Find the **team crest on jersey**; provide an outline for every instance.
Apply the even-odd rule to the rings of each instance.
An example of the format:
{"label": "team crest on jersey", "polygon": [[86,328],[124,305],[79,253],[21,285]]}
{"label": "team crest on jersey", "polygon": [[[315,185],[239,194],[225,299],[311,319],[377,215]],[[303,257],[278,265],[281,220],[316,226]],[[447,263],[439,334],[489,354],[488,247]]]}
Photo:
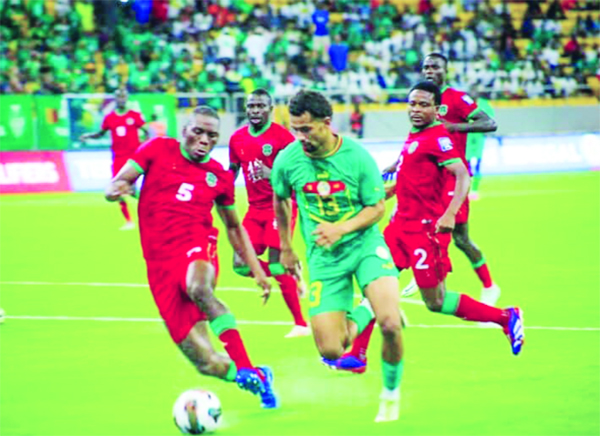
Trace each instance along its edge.
{"label": "team crest on jersey", "polygon": [[128,118],[127,117],[126,122],[128,125],[132,125],[134,124],[134,120],[132,118]]}
{"label": "team crest on jersey", "polygon": [[207,172],[206,177],[206,182],[209,187],[215,187],[217,184],[217,179],[216,175],[210,172]]}
{"label": "team crest on jersey", "polygon": [[331,194],[331,185],[326,181],[321,181],[317,183],[317,193],[321,196],[327,196]]}
{"label": "team crest on jersey", "polygon": [[438,112],[440,116],[444,116],[447,115],[448,111],[448,106],[444,104],[442,105],[440,105]]}
{"label": "team crest on jersey", "polygon": [[439,138],[438,139],[438,143],[440,147],[441,151],[446,152],[450,150],[452,150],[453,146],[451,139],[448,137],[441,137]]}
{"label": "team crest on jersey", "polygon": [[273,152],[273,146],[270,144],[264,144],[262,147],[262,151],[265,156],[270,156]]}
{"label": "team crest on jersey", "polygon": [[415,152],[419,145],[418,141],[413,141],[408,145],[408,149],[407,150],[409,154],[412,154],[414,152]]}
{"label": "team crest on jersey", "polygon": [[466,94],[462,96],[462,100],[465,102],[469,105],[471,105],[475,103],[473,99],[468,95],[467,96]]}
{"label": "team crest on jersey", "polygon": [[376,255],[382,259],[384,260],[388,260],[390,257],[390,255],[389,250],[382,246],[378,246],[376,250]]}

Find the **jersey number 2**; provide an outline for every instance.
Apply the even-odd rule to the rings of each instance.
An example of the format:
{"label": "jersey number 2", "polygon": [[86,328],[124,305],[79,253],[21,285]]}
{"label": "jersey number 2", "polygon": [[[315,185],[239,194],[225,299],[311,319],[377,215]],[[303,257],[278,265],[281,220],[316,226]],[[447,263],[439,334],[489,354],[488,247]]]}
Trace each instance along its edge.
{"label": "jersey number 2", "polygon": [[191,200],[192,198],[192,192],[195,186],[188,183],[182,183],[179,188],[177,193],[175,197],[180,201],[182,201],[186,202]]}
{"label": "jersey number 2", "polygon": [[418,260],[415,265],[415,268],[421,270],[430,268],[429,267],[429,265],[425,264],[425,260],[427,259],[427,253],[424,249],[420,248],[419,248],[414,251],[414,255],[417,256],[421,256]]}

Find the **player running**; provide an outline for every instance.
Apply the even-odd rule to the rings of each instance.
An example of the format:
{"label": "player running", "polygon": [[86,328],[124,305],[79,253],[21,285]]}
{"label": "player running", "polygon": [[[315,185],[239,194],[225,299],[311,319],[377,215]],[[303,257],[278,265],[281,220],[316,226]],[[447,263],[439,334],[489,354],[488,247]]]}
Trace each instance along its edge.
{"label": "player running", "polygon": [[[302,314],[299,298],[299,283],[293,275],[287,274],[279,261],[280,255],[280,243],[273,208],[273,191],[270,181],[271,170],[276,155],[295,139],[287,129],[271,121],[272,99],[269,93],[261,88],[250,93],[246,103],[246,112],[249,124],[238,129],[232,136],[229,143],[230,168],[236,179],[241,168],[242,169],[248,194],[249,208],[242,223],[247,232],[257,255],[262,255],[268,247],[268,263],[258,259],[267,276],[273,276],[279,284],[285,302],[293,317],[295,325],[285,337],[289,338],[310,335],[310,330]],[[236,252],[234,256],[234,271],[243,276],[251,276],[251,271]],[[292,221],[292,227],[295,221],[295,212]]]}
{"label": "player running", "polygon": [[[116,106],[115,109],[106,115],[103,120],[100,131],[81,135],[79,139],[84,143],[89,139],[96,139],[105,135],[107,131],[111,131],[112,171],[113,178],[117,174],[140,145],[138,129],[142,130],[147,137],[148,133],[144,127],[145,122],[141,113],[127,108],[128,92],[124,89],[119,89],[114,94]],[[120,230],[130,230],[135,228],[127,204],[124,199],[120,199],[119,204],[123,215],[126,221]]]}
{"label": "player running", "polygon": [[[413,128],[405,142],[399,160],[395,184],[386,188],[386,197],[391,198],[395,191],[398,206],[393,219],[384,231],[385,240],[392,253],[395,265],[400,270],[411,268],[422,297],[430,311],[456,316],[468,321],[490,322],[500,325],[510,341],[512,353],[518,356],[524,342],[524,330],[521,310],[517,308],[500,309],[475,300],[466,295],[446,290],[445,277],[451,270],[448,248],[459,211],[468,193],[470,178],[461,153],[457,150],[444,124],[436,120],[437,109],[441,103],[440,89],[433,82],[421,82],[413,87],[409,95],[409,117]],[[366,331],[357,337],[351,350],[331,365],[337,369],[361,373],[366,369],[366,360],[359,355],[360,349],[368,345],[370,332]],[[447,173],[451,174],[455,182],[452,188],[454,194],[449,204],[445,198],[445,192],[442,188],[447,185]]]}
{"label": "player running", "polygon": [[[240,387],[261,396],[262,408],[276,408],[278,403],[272,387],[273,375],[268,367],[255,367],[251,362],[237,328],[235,319],[224,304],[213,295],[218,275],[217,230],[213,227],[211,210],[216,203],[218,212],[226,227],[230,243],[253,272],[256,282],[263,290],[262,295],[265,303],[270,293],[270,284],[260,265],[246,233],[240,223],[234,207],[234,186],[232,174],[209,156],[219,137],[219,115],[207,105],[195,109],[183,131],[183,143],[168,137],[155,138],[141,146],[113,179],[106,192],[108,201],[118,201],[125,195],[133,193],[133,183],[141,174],[145,177],[138,206],[141,242],[146,263],[149,286],[160,313],[173,340],[200,373],[220,378],[226,381],[236,381]],[[224,345],[229,358],[216,352],[212,346],[207,333],[207,324]]]}
{"label": "player running", "polygon": [[[397,274],[388,248],[376,224],[384,215],[384,188],[375,161],[361,145],[352,139],[335,134],[331,129],[332,113],[331,105],[323,95],[312,91],[300,91],[289,102],[290,124],[298,139],[279,154],[275,161],[271,177],[274,193],[274,203],[281,244],[281,262],[287,271],[298,274],[299,260],[292,248],[291,209],[291,197],[295,191],[302,232],[306,246],[310,280],[309,295],[309,314],[316,345],[322,357],[329,361],[338,359],[355,336],[373,324],[372,320],[376,318],[383,336],[382,363],[384,384],[379,411],[375,422],[397,420],[399,415],[400,385],[403,369],[403,352]],[[356,278],[361,291],[366,298],[353,310],[353,278]]]}

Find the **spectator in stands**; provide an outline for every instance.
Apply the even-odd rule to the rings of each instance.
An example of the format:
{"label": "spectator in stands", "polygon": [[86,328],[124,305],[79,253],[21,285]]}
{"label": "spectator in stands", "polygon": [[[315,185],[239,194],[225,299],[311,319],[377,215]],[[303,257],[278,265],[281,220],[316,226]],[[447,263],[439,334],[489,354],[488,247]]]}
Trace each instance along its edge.
{"label": "spectator in stands", "polygon": [[317,4],[317,8],[312,15],[312,20],[314,25],[313,42],[313,50],[325,63],[326,61],[327,55],[331,41],[330,38],[328,26],[329,20],[329,12],[326,7],[325,3],[321,1]]}
{"label": "spectator in stands", "polygon": [[348,56],[349,49],[347,44],[342,40],[342,35],[336,35],[334,39],[334,43],[329,47],[329,55],[330,61],[332,66],[336,72],[340,73],[345,70],[347,66]]}
{"label": "spectator in stands", "polygon": [[546,15],[547,18],[553,20],[562,20],[566,18],[565,12],[564,11],[559,0],[552,0],[547,10]]}
{"label": "spectator in stands", "polygon": [[447,2],[443,3],[440,7],[439,11],[441,24],[445,24],[452,25],[457,19],[458,13],[456,5],[454,0],[447,0]]}

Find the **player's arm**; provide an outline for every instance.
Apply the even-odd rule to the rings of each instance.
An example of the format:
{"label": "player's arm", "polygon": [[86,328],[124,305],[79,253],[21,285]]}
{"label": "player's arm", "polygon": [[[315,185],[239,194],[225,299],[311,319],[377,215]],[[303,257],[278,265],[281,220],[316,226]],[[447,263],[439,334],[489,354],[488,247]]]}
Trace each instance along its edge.
{"label": "player's arm", "polygon": [[470,176],[468,171],[462,160],[457,160],[445,165],[445,167],[456,179],[453,197],[445,212],[439,219],[436,224],[436,232],[446,233],[453,231],[455,224],[455,217],[468,194],[470,183]]}
{"label": "player's arm", "polygon": [[280,239],[280,262],[288,273],[300,278],[300,266],[299,259],[292,247],[292,228],[291,224],[292,210],[292,206],[290,197],[283,197],[275,193],[273,202],[278,231]]}
{"label": "player's arm", "polygon": [[229,166],[229,170],[233,175],[234,180],[237,179],[239,172],[241,167],[239,163],[231,162],[230,162]]}
{"label": "player's arm", "polygon": [[79,138],[80,142],[84,142],[89,139],[97,139],[105,135],[108,130],[109,129],[102,129],[98,131],[93,133],[88,133],[82,134]]}
{"label": "player's arm", "polygon": [[488,115],[482,110],[477,110],[468,117],[468,122],[462,123],[444,123],[449,132],[464,132],[468,133],[475,132],[479,132],[483,133],[496,131],[498,127],[496,121]]}
{"label": "player's arm", "polygon": [[263,289],[262,297],[265,304],[270,296],[271,288],[268,279],[259,262],[254,249],[252,245],[245,229],[244,229],[234,208],[224,207],[217,207],[218,212],[221,219],[225,225],[230,243],[236,252],[250,268],[258,285]]}
{"label": "player's arm", "polygon": [[393,198],[396,192],[396,185],[397,183],[398,182],[394,181],[385,185],[384,184],[385,196],[385,200],[389,200],[389,199]]}
{"label": "player's arm", "polygon": [[117,201],[126,195],[133,195],[135,191],[134,186],[135,182],[143,172],[140,167],[135,165],[132,160],[129,160],[121,169],[115,177],[111,181],[105,191],[105,198],[109,201]]}

